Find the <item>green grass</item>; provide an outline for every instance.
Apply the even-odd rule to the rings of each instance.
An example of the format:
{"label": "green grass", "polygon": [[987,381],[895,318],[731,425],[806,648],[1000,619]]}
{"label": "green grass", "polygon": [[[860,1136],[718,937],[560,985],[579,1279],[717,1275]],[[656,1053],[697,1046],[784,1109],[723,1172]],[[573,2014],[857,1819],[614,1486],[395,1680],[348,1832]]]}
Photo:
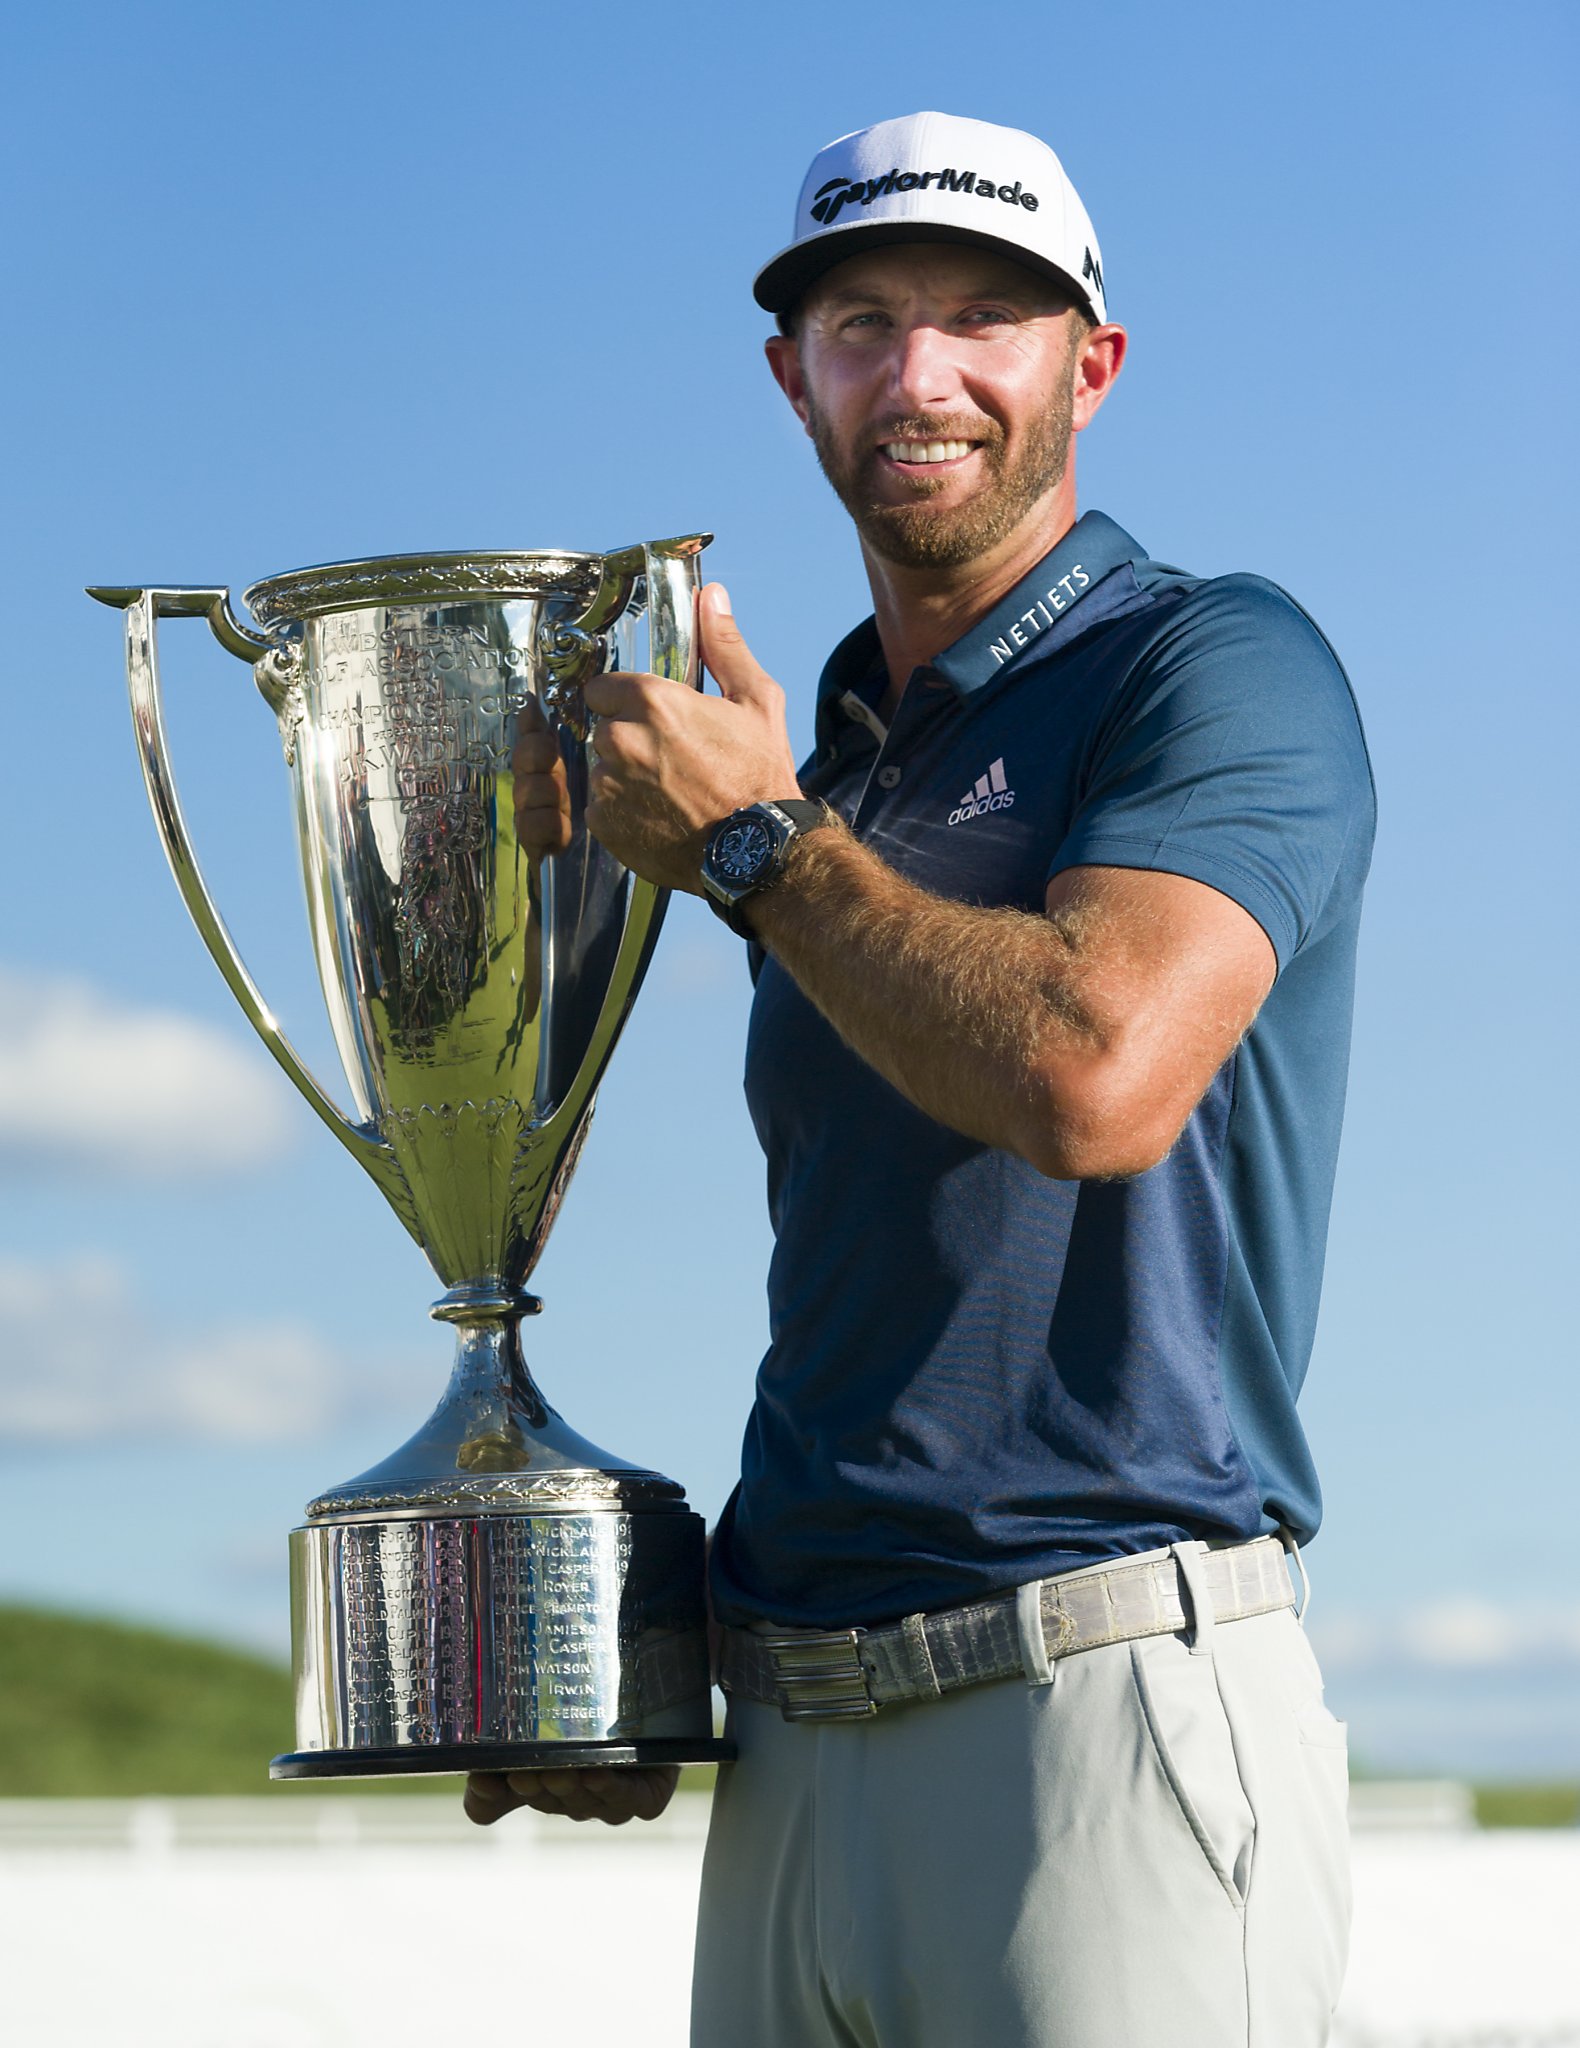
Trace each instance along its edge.
{"label": "green grass", "polygon": [[[1580,1826],[1580,1780],[1511,1780],[1470,1783],[1476,1821],[1483,1828]],[[1416,1776],[1450,1776],[1454,1773],[1414,1773],[1374,1768],[1366,1758],[1350,1756],[1350,1777],[1353,1782],[1406,1779]]]}
{"label": "green grass", "polygon": [[245,1653],[148,1629],[15,1607],[0,1607],[0,1796],[124,1796],[164,1793],[238,1793],[262,1789],[270,1756],[291,1745],[291,1684],[287,1671]]}
{"label": "green grass", "polygon": [[1520,1782],[1473,1786],[1477,1822],[1483,1827],[1565,1827],[1580,1824],[1580,1782]]}
{"label": "green grass", "polygon": [[[290,1674],[281,1666],[236,1650],[148,1628],[11,1606],[0,1606],[0,1797],[264,1794],[283,1798],[300,1794],[301,1784],[270,1784],[266,1770],[271,1756],[292,1747],[293,1707]],[[335,1781],[334,1789],[350,1792],[437,1790],[458,1797],[458,1779]],[[323,1792],[329,1781],[314,1781],[306,1789]]]}

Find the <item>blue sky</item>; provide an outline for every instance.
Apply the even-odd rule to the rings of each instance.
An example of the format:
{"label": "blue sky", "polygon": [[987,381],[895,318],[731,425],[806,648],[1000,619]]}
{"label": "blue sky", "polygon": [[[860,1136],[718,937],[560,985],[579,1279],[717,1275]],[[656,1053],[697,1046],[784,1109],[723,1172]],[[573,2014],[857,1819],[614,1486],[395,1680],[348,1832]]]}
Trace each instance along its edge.
{"label": "blue sky", "polygon": [[[1580,1592],[1573,1561],[1577,1402],[1574,1322],[1575,664],[1565,598],[1574,552],[1574,15],[1560,6],[1425,9],[1109,6],[1098,14],[926,1],[805,18],[730,8],[274,5],[60,5],[13,26],[8,101],[4,699],[13,764],[0,824],[0,1592],[164,1620],[282,1649],[284,1533],[308,1495],[392,1449],[443,1383],[447,1340],[423,1315],[436,1288],[399,1228],[252,1042],[187,923],[154,839],[129,740],[116,620],[80,596],[87,581],[246,582],[306,562],[419,547],[609,545],[705,526],[755,652],[788,687],[801,739],[825,647],[867,608],[850,534],[762,365],[750,274],[780,243],[811,151],[862,122],[933,105],[1037,130],[1062,153],[1100,232],[1112,310],[1133,332],[1125,380],[1081,450],[1081,499],[1195,570],[1256,569],[1290,586],[1344,653],[1365,711],[1383,801],[1325,1307],[1305,1408],[1328,1494],[1312,1627],[1360,1753],[1381,1764],[1580,1771]],[[735,945],[695,903],[678,904],[539,1279],[549,1306],[529,1340],[548,1393],[588,1435],[671,1471],[710,1514],[726,1494],[763,1334],[761,1173],[737,1086],[746,994]],[[213,883],[259,981],[321,1073],[335,1066],[312,975],[273,727],[243,671],[194,628],[164,633],[187,810]]]}

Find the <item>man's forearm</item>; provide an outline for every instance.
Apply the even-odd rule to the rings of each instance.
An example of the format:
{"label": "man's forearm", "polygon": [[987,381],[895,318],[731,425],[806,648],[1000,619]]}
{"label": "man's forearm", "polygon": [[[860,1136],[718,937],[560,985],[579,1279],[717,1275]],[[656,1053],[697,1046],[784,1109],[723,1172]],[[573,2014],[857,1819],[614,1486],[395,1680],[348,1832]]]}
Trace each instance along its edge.
{"label": "man's forearm", "polygon": [[1079,1166],[1081,1107],[1093,1069],[1108,1047],[1104,1021],[1088,997],[1079,908],[1062,920],[1011,909],[980,909],[933,896],[898,875],[844,830],[836,826],[799,840],[783,883],[752,901],[750,917],[763,944],[852,1048],[926,1114],[969,1137],[1018,1152],[1045,1172],[1062,1177]]}
{"label": "man's forearm", "polygon": [[[1059,873],[1040,909],[977,908],[932,895],[898,875],[838,825],[798,839],[782,881],[746,905],[759,937],[856,1053],[929,1116],[973,1139],[1016,1152],[1048,1177],[1081,1179],[1139,1174],[1162,1158],[1268,992],[1277,965],[1269,939],[1251,914],[1207,884],[1171,873],[1090,864]],[[780,688],[750,656],[716,585],[702,603],[707,660],[722,695],[704,697],[660,676],[613,671],[587,681],[584,695],[598,722],[585,817],[590,830],[623,865],[660,886],[695,889],[704,840],[720,818],[796,786]],[[547,734],[524,731],[512,759],[521,844],[548,854],[564,848],[569,812],[563,765]]]}

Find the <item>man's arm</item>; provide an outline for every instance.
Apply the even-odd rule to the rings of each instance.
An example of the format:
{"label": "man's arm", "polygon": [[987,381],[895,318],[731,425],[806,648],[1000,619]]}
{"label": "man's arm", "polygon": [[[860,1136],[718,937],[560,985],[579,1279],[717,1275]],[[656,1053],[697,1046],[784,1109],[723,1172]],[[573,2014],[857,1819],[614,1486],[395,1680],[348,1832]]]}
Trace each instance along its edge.
{"label": "man's arm", "polygon": [[577,1821],[597,1820],[617,1827],[634,1818],[653,1820],[666,1809],[678,1781],[677,1767],[644,1767],[627,1765],[500,1773],[472,1773],[467,1780],[463,1798],[464,1812],[475,1824],[487,1826],[522,1806]]}
{"label": "man's arm", "polygon": [[[855,1051],[927,1114],[961,1133],[1016,1152],[1051,1178],[1089,1178],[1142,1172],[1163,1156],[1272,985],[1276,956],[1261,926],[1240,906],[1208,885],[1177,875],[1097,865],[1066,870],[1049,884],[1045,914],[971,907],[934,896],[903,879],[840,827],[800,840],[783,881],[745,907],[762,941]],[[587,686],[587,703],[600,714],[589,826],[621,859],[647,878],[696,893],[706,830],[737,807],[794,794],[781,690],[753,659],[716,584],[704,593],[703,652],[723,695],[703,699],[660,677],[606,675]],[[517,801],[552,814],[552,787],[520,780]]]}
{"label": "man's arm", "polygon": [[825,829],[796,844],[784,883],[750,902],[747,913],[763,942],[853,1049],[927,1115],[968,1136],[1017,1153],[1050,1178],[1085,1179],[1137,1174],[1159,1162],[1256,1013],[1274,978],[1274,953],[1259,925],[1233,901],[1201,883],[1172,874],[1104,867],[1067,869],[1048,885],[1045,914],[973,908],[931,895],[901,878],[847,833]]}

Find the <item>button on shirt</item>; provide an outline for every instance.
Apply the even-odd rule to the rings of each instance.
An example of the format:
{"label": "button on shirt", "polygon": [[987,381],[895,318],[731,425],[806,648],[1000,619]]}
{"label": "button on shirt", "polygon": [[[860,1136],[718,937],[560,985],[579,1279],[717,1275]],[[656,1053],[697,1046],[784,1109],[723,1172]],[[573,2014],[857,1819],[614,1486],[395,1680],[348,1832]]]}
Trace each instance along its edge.
{"label": "button on shirt", "polygon": [[1062,1182],[928,1118],[854,1055],[771,957],[759,963],[747,1056],[747,1101],[766,1155],[775,1249],[769,1275],[770,1338],[744,1443],[742,1473],[713,1545],[714,1597],[722,1619],[816,1626],[875,1624],[1188,1537],[1243,1538],[1283,1525],[1305,1540],[1320,1520],[1320,1492],[1294,1406],[1311,1350],[1345,1084],[1358,916],[1375,815],[1360,721],[1338,657],[1299,606],[1271,583],[1241,574],[1205,581],[1153,561],[1109,518],[1089,512],[990,616],[911,679],[885,729],[881,651],[870,619],[835,649],[820,683],[816,755],[801,776],[885,862],[926,890],[969,904],[1041,911],[1049,878],[1078,864],[1161,870],[1200,880],[1239,903],[1268,933],[1279,973],[1261,1012],[1160,1165],[1128,1182]]}

